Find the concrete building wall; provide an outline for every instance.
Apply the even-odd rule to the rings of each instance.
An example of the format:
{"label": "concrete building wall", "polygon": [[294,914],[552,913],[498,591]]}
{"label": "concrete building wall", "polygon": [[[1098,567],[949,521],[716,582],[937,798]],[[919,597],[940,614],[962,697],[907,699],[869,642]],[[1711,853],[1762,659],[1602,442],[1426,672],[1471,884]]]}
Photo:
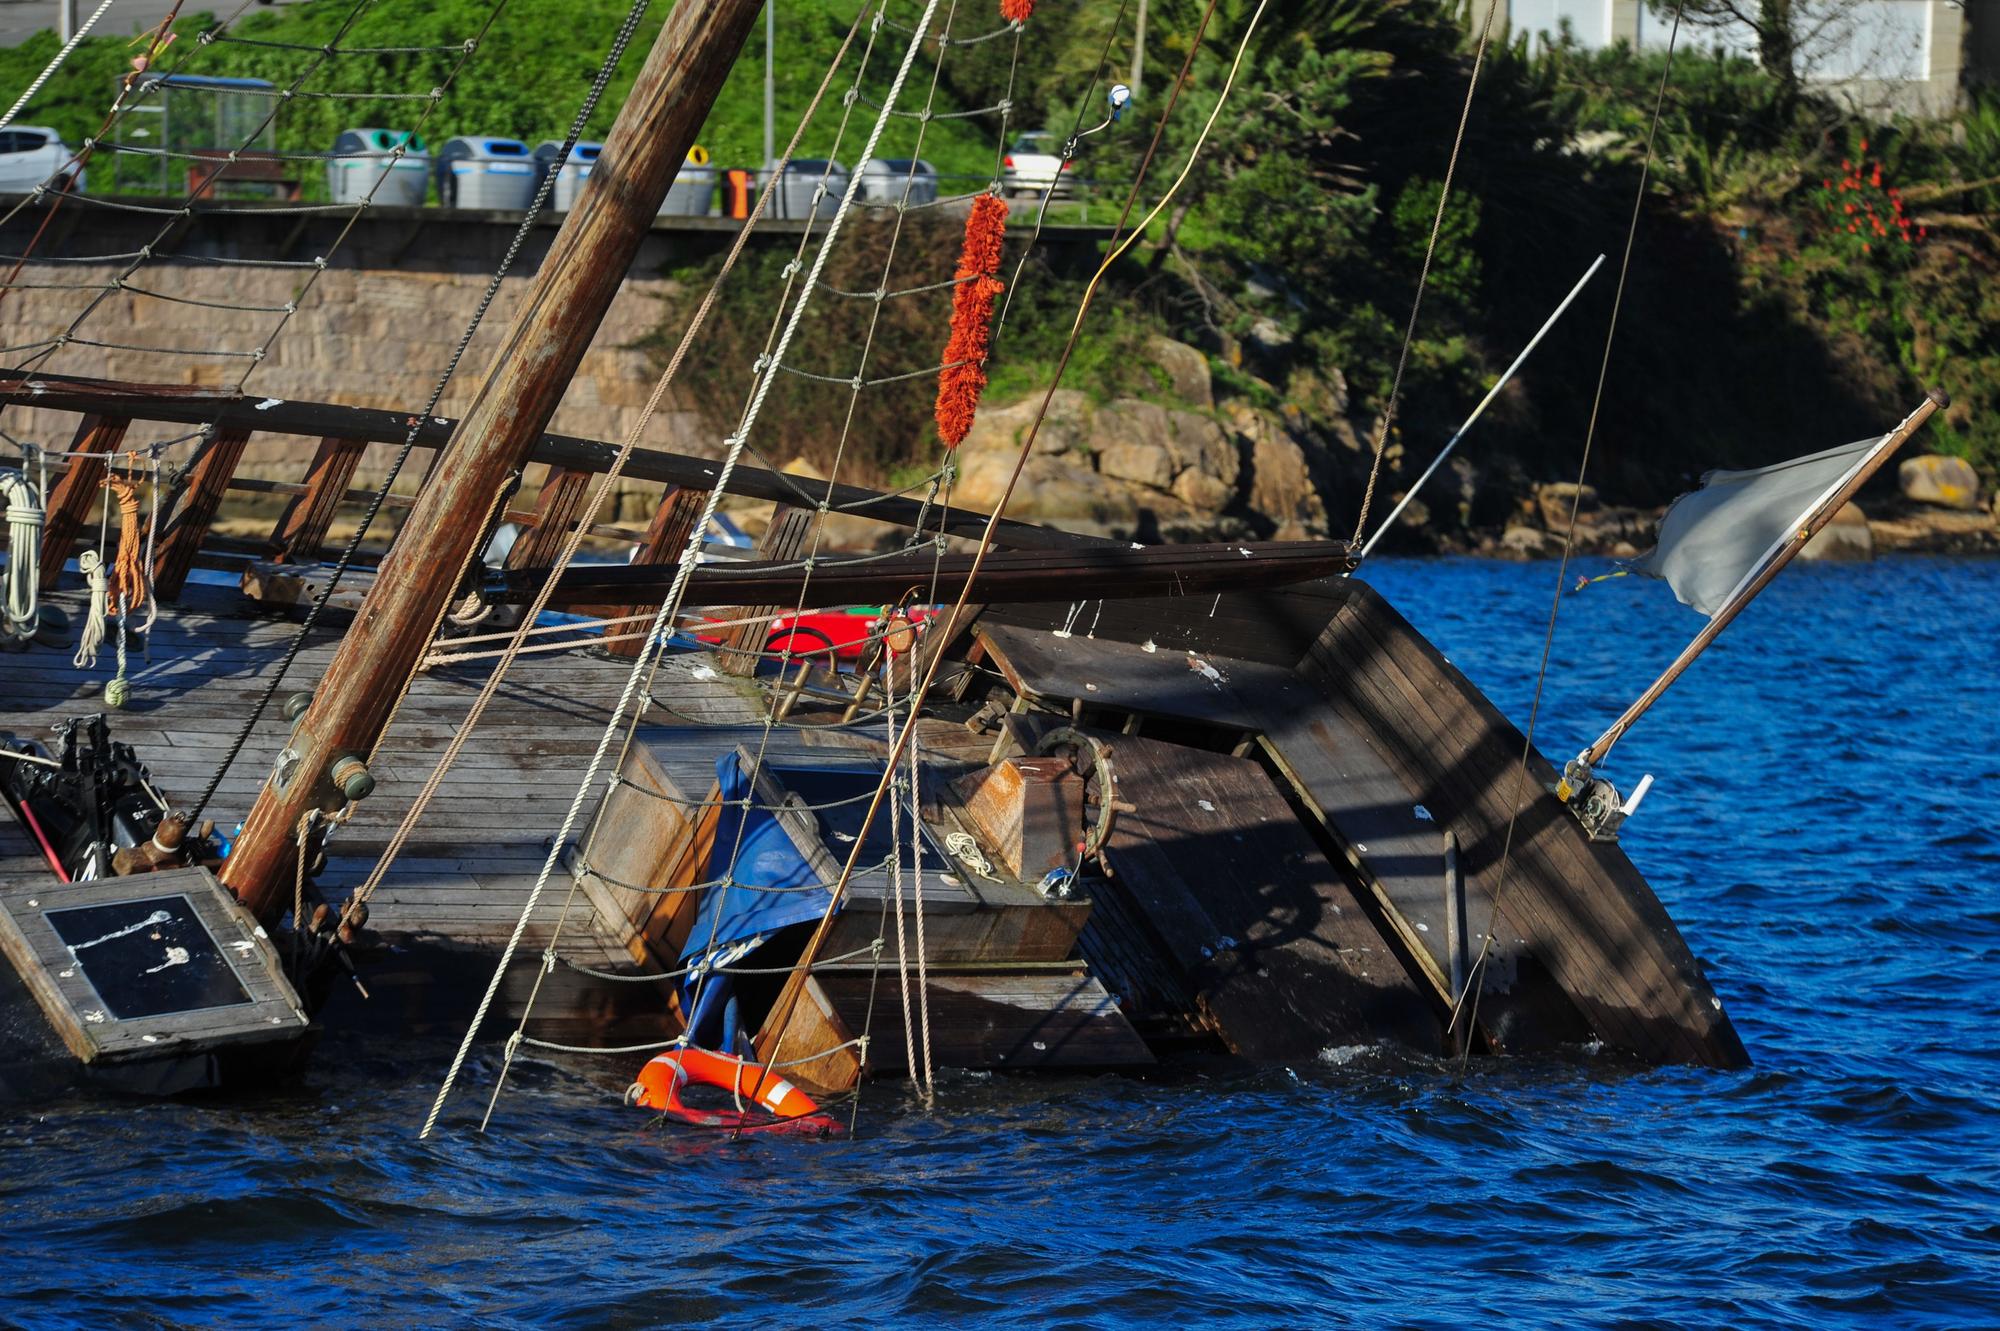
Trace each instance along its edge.
{"label": "concrete building wall", "polygon": [[[2000,0],[1974,0],[1962,5],[1949,0],[1853,0],[1803,56],[1804,76],[1862,111],[1878,114],[1945,115],[1959,107],[1967,82],[2000,78]],[[1552,35],[1566,22],[1580,44],[1596,49],[1622,41],[1643,49],[1664,48],[1674,25],[1642,0],[1509,0],[1508,15],[1512,31]],[[1683,24],[1678,42],[1684,48],[1721,49],[1753,59],[1757,57],[1756,34],[1743,23],[1720,27]]]}

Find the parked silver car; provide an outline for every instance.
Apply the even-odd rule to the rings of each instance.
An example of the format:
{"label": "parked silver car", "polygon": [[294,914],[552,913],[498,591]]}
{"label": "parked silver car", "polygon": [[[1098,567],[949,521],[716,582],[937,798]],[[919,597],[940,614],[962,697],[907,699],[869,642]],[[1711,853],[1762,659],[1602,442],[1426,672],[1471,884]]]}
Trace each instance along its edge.
{"label": "parked silver car", "polygon": [[1065,163],[1061,156],[1062,138],[1050,131],[1033,131],[1020,134],[1003,157],[1001,179],[1003,191],[1008,194],[1040,194],[1054,184],[1053,197],[1068,198],[1074,193],[1073,162]]}
{"label": "parked silver car", "polygon": [[[0,131],[0,193],[28,193],[48,182],[54,187],[84,190],[86,172],[71,166],[74,153],[52,128],[16,125]],[[52,178],[64,176],[60,183]]]}

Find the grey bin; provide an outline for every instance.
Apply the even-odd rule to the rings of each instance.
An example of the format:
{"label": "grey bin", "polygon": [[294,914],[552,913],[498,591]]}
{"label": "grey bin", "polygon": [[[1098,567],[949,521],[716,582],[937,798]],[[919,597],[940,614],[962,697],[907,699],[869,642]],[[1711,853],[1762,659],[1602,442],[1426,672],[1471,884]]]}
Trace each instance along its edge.
{"label": "grey bin", "polygon": [[461,136],[445,141],[436,157],[440,205],[450,208],[524,211],[533,199],[537,181],[536,163],[528,146],[519,140],[482,136]]}
{"label": "grey bin", "polygon": [[713,166],[685,163],[667,193],[660,210],[661,216],[705,216],[714,214],[718,172]]}
{"label": "grey bin", "polygon": [[[849,171],[837,162],[830,163],[825,159],[792,160],[768,205],[768,216],[780,219],[804,219],[812,213],[814,196],[824,172],[827,191],[818,204],[818,217],[829,218],[834,215],[849,185]],[[759,175],[759,188],[770,178],[768,170]]]}
{"label": "grey bin", "polygon": [[[331,150],[335,156],[326,163],[329,194],[333,203],[358,203],[371,197],[374,205],[418,207],[425,203],[433,161],[422,138],[404,131],[381,128],[355,128],[341,132]],[[402,157],[395,156],[397,146],[406,147]]]}
{"label": "grey bin", "polygon": [[903,202],[907,185],[907,204],[911,206],[935,203],[939,193],[937,173],[928,162],[920,159],[877,159],[869,162],[862,170],[862,181],[858,196],[859,201],[893,206]]}
{"label": "grey bin", "polygon": [[[578,141],[573,147],[556,180],[550,196],[550,206],[556,211],[568,211],[572,209],[581,190],[602,151],[602,143]],[[539,189],[541,180],[552,170],[562,148],[562,141],[548,140],[537,145],[533,151],[536,170],[535,187]]]}

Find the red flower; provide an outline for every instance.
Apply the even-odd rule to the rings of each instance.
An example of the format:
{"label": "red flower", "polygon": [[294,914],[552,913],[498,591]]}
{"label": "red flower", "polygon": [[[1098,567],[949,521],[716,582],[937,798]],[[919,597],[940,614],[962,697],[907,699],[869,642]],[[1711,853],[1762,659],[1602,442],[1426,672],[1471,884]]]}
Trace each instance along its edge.
{"label": "red flower", "polygon": [[1032,14],[1036,0],[1000,0],[999,10],[1002,18],[1009,22],[1025,22]]}
{"label": "red flower", "polygon": [[1867,141],[1864,138],[1859,145],[1859,151],[1866,153],[1869,146]]}
{"label": "red flower", "polygon": [[1871,252],[1871,245],[1865,241],[1862,244],[1862,249],[1865,254]]}

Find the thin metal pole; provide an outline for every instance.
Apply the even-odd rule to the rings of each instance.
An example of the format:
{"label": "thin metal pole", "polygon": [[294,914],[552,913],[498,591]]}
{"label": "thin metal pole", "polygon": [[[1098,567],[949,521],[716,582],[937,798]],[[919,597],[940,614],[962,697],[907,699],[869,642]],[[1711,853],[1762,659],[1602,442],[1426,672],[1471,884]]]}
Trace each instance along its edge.
{"label": "thin metal pole", "polygon": [[1147,20],[1147,0],[1136,0],[1132,63],[1128,83],[1134,99],[1139,98],[1143,77]]}
{"label": "thin metal pole", "polygon": [[1459,428],[1415,483],[1391,511],[1361,549],[1356,559],[1364,559],[1394,524],[1397,519],[1499,393],[1512,378],[1605,262],[1607,258],[1601,253]]}
{"label": "thin metal pole", "polygon": [[77,22],[77,0],[57,0],[58,18],[58,33],[61,43],[66,44],[75,33]]}
{"label": "thin metal pole", "polygon": [[763,164],[765,171],[769,172],[775,159],[774,148],[775,104],[774,91],[775,41],[774,37],[776,0],[768,0],[764,12],[765,40],[765,67],[763,117]]}
{"label": "thin metal pole", "polygon": [[1950,398],[1942,389],[1932,388],[1925,399],[1829,496],[1825,496],[1804,516],[1790,538],[1765,562],[1760,573],[1720,608],[1708,624],[1653,683],[1577,760],[1586,768],[1602,762],[1616,742],[1810,540],[1827,524],[1880,468],[1937,410],[1950,406]]}

